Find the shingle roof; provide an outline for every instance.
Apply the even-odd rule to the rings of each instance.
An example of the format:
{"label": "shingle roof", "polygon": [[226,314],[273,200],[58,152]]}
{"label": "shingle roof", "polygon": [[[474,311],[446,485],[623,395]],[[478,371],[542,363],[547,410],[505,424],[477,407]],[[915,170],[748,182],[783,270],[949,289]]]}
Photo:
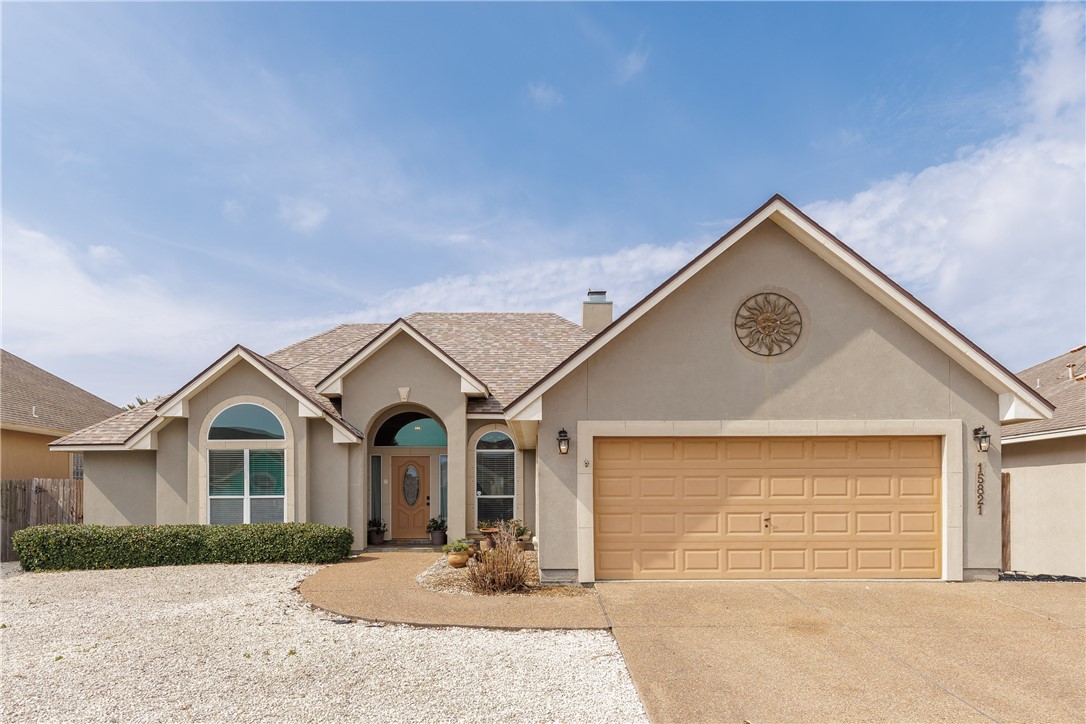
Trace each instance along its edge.
{"label": "shingle roof", "polygon": [[86,446],[101,445],[122,445],[134,434],[155,417],[156,405],[165,398],[158,397],[133,409],[126,410],[90,426],[54,441],[52,445]]}
{"label": "shingle roof", "polygon": [[[593,336],[581,327],[555,314],[545,313],[417,313],[404,320],[488,386],[492,394],[489,398],[468,400],[467,412],[501,414],[505,405]],[[264,356],[245,349],[262,365],[320,408],[329,416],[360,436],[362,432],[341,416],[329,399],[315,391],[315,384],[357,353],[390,325],[384,324],[344,324]],[[56,445],[121,445],[155,417],[155,407],[165,401],[164,397],[116,416],[56,441]]]}
{"label": "shingle roof", "polygon": [[[1086,427],[1086,345],[1075,349],[1022,371],[1017,375],[1024,383],[1033,388],[1056,406],[1052,419],[1009,424],[1002,427],[1002,435],[1006,437]],[[1074,365],[1070,374],[1067,365]]]}
{"label": "shingle roof", "polygon": [[583,328],[554,313],[417,313],[404,318],[409,324],[487,385],[495,399],[503,408],[594,336]]}
{"label": "shingle roof", "polygon": [[68,432],[78,430],[116,414],[120,408],[40,368],[5,350],[0,350],[0,422],[44,429]]}
{"label": "shingle roof", "polygon": [[267,359],[287,370],[304,384],[313,386],[333,370],[356,353],[367,343],[383,331],[389,324],[344,324],[322,333],[313,336],[267,355]]}
{"label": "shingle roof", "polygon": [[305,397],[319,406],[330,417],[339,422],[360,437],[364,434],[344,418],[335,408],[329,399],[320,394],[310,385],[304,384],[288,370],[265,357],[246,349],[251,354],[289,385]]}

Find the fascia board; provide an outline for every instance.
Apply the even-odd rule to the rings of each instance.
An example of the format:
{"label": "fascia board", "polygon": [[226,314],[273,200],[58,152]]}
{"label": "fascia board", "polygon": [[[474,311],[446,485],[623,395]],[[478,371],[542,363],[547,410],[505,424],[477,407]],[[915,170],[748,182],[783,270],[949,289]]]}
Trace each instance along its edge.
{"label": "fascia board", "polygon": [[76,445],[72,446],[64,445],[50,445],[48,450],[56,452],[83,452],[106,451],[129,451],[132,449],[122,444],[111,444],[107,445]]}
{"label": "fascia board", "polygon": [[767,219],[772,219],[818,256],[880,302],[922,336],[958,362],[995,392],[1012,394],[1015,398],[1013,407],[1016,420],[1051,419],[1052,411],[1031,397],[1018,393],[1023,383],[996,367],[891,283],[881,278],[837,242],[778,197],[743,222],[662,286],[656,290],[578,352],[561,364],[561,372],[545,379],[525,397],[515,401],[506,411],[510,419],[519,419],[525,409],[619,334]]}
{"label": "fascia board", "polygon": [[42,435],[50,435],[59,438],[70,434],[75,431],[66,431],[57,429],[18,424],[14,423],[5,422],[0,424],[0,430],[8,430],[16,432],[23,432]]}
{"label": "fascia board", "polygon": [[1065,438],[1080,436],[1086,436],[1086,427],[1077,427],[1051,431],[1044,431],[1033,433],[1028,433],[1019,435],[1001,436],[1000,441],[1001,445],[1011,445],[1031,442]]}
{"label": "fascia board", "polygon": [[542,396],[545,390],[541,390],[538,396],[528,399],[518,412],[515,413],[511,411],[508,414],[508,420],[537,421],[541,421],[542,417],[543,403]]}

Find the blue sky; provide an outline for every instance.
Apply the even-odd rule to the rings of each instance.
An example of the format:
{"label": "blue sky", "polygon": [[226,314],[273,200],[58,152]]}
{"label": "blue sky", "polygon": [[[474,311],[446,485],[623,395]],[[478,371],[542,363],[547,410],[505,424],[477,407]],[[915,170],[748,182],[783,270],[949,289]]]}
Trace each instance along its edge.
{"label": "blue sky", "polygon": [[1086,253],[1082,5],[994,4],[226,4],[3,5],[3,347],[116,402],[171,391],[237,341],[266,352],[343,321],[387,321],[416,310],[552,310],[576,319],[581,295],[590,286],[607,288],[622,311],[774,193],[782,192],[1015,370],[1080,345],[1086,336]]}

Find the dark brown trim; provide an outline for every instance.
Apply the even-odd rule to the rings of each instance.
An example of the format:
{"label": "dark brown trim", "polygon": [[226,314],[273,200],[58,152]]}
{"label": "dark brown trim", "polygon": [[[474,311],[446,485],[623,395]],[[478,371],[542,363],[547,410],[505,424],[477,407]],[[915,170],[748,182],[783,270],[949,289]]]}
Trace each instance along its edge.
{"label": "dark brown trim", "polygon": [[778,201],[812,225],[844,251],[919,307],[936,322],[987,360],[1019,385],[1020,390],[1026,392],[1036,400],[1054,411],[1055,405],[1021,382],[1017,376],[935,313],[918,299],[807,215],[779,193],[768,200],[654,289],[594,337],[575,351],[506,406],[506,411],[527,397],[545,382],[568,366],[575,357],[595,343],[598,339],[650,301],[666,287],[722,244],[729,240],[742,227],[774,203]]}
{"label": "dark brown trim", "polygon": [[1007,472],[1001,472],[1001,515],[1002,547],[1002,568],[1003,572],[1011,571],[1011,513],[1010,496],[1011,474]]}

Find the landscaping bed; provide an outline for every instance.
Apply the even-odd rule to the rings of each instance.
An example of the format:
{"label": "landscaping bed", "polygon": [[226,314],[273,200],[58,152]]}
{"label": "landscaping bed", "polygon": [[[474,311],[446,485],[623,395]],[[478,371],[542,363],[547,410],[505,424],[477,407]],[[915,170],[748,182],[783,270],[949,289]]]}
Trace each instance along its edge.
{"label": "landscaping bed", "polygon": [[534,574],[528,581],[529,590],[522,592],[498,594],[476,594],[470,590],[466,575],[466,568],[454,568],[448,564],[446,556],[442,555],[429,567],[417,576],[416,583],[425,589],[437,592],[471,596],[476,595],[548,596],[576,596],[593,595],[591,589],[576,585],[554,586],[542,586],[539,581],[536,551],[525,551],[524,553],[531,565]]}

